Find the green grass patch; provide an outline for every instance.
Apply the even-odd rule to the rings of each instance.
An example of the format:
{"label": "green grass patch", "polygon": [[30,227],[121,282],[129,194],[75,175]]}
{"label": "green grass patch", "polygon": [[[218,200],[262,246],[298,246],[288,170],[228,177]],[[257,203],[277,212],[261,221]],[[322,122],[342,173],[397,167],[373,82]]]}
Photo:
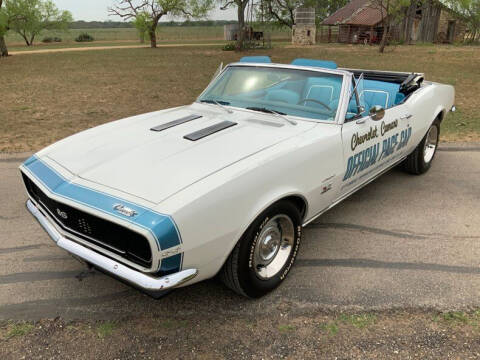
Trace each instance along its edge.
{"label": "green grass patch", "polygon": [[288,324],[281,324],[283,325],[279,325],[278,328],[279,331],[284,333],[289,332],[295,331],[296,327],[294,325]]}
{"label": "green grass patch", "polygon": [[18,336],[24,336],[31,332],[34,328],[35,327],[31,324],[27,323],[20,323],[16,324],[13,324],[11,328],[8,331],[6,335],[7,339]]}
{"label": "green grass patch", "polygon": [[106,321],[108,322],[104,322],[98,325],[96,329],[97,335],[100,338],[105,338],[111,335],[113,335],[112,334],[116,327],[116,325],[114,322],[110,322]]}
{"label": "green grass patch", "polygon": [[466,313],[462,312],[450,312],[442,314],[442,316],[443,320],[450,323],[461,323],[465,324],[469,322],[469,317]]}
{"label": "green grass patch", "polygon": [[459,311],[452,311],[438,314],[434,315],[433,320],[434,322],[446,324],[450,326],[456,326],[469,325],[478,328],[480,321],[480,309],[470,313]]}
{"label": "green grass patch", "polygon": [[323,331],[325,331],[328,335],[333,336],[337,334],[339,330],[339,328],[337,322],[330,322],[326,323],[323,323],[319,324],[319,328]]}
{"label": "green grass patch", "polygon": [[342,314],[339,316],[339,320],[344,323],[352,325],[358,329],[362,329],[374,324],[376,321],[376,315],[374,314],[369,313],[365,313],[363,314]]}

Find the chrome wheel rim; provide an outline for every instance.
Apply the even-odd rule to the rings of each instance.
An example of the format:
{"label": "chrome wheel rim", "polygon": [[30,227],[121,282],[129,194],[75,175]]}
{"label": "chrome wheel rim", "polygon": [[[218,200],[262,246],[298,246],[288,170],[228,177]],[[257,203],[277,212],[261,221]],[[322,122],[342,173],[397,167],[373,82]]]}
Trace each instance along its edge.
{"label": "chrome wheel rim", "polygon": [[437,126],[432,125],[434,126],[431,126],[427,134],[423,153],[424,157],[424,161],[425,163],[429,163],[432,159],[435,153],[438,141],[438,131]]}
{"label": "chrome wheel rim", "polygon": [[253,265],[256,274],[260,279],[267,280],[273,277],[280,272],[287,262],[293,249],[295,231],[293,221],[286,215],[281,214],[275,216],[266,223],[259,234],[254,248]]}

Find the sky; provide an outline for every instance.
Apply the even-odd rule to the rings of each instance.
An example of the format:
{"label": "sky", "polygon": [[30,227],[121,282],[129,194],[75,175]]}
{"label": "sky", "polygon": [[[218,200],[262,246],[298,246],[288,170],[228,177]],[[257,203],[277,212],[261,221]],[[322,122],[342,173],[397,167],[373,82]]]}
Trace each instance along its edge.
{"label": "sky", "polygon": [[[107,8],[114,4],[115,0],[52,0],[60,10],[67,10],[71,12],[75,20],[96,21],[112,20],[113,21],[121,21],[121,18],[114,16],[109,16],[108,13]],[[209,15],[207,19],[216,20],[236,20],[236,12],[233,8],[224,11],[220,10],[217,2],[215,8]],[[169,21],[173,19],[170,17],[163,17],[161,21]]]}

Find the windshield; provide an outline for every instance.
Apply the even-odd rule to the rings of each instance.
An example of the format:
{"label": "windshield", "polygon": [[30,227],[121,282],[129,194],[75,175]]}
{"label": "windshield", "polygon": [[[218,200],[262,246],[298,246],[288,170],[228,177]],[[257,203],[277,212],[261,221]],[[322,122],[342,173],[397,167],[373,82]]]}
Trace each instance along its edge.
{"label": "windshield", "polygon": [[208,87],[197,101],[203,102],[224,105],[283,115],[290,115],[334,122],[338,106],[342,85],[343,76],[339,75],[305,70],[274,68],[270,67],[238,66],[230,66],[212,83]]}

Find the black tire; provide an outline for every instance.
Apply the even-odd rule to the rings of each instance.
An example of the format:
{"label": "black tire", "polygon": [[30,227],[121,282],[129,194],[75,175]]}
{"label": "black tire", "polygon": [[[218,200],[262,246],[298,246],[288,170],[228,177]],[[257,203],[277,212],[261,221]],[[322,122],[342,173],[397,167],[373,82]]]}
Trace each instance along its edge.
{"label": "black tire", "polygon": [[[276,203],[260,214],[245,232],[232,251],[220,272],[219,276],[225,285],[237,293],[246,297],[253,298],[261,297],[276,288],[285,278],[289,272],[295,260],[299,247],[302,235],[302,226],[300,213],[296,206],[290,202],[282,200]],[[252,256],[259,236],[263,228],[268,222],[271,219],[279,214],[288,216],[293,224],[293,241],[292,248],[284,266],[274,275],[268,279],[263,279],[259,277],[253,265]]]}
{"label": "black tire", "polygon": [[[438,147],[438,143],[440,132],[440,120],[436,119],[431,126],[422,140],[412,153],[407,157],[403,163],[403,168],[406,172],[417,175],[423,174],[429,170],[433,161]],[[424,153],[425,149],[425,145],[428,140],[428,137],[433,126],[434,128],[435,126],[437,135],[433,155],[427,162],[425,159]]]}

